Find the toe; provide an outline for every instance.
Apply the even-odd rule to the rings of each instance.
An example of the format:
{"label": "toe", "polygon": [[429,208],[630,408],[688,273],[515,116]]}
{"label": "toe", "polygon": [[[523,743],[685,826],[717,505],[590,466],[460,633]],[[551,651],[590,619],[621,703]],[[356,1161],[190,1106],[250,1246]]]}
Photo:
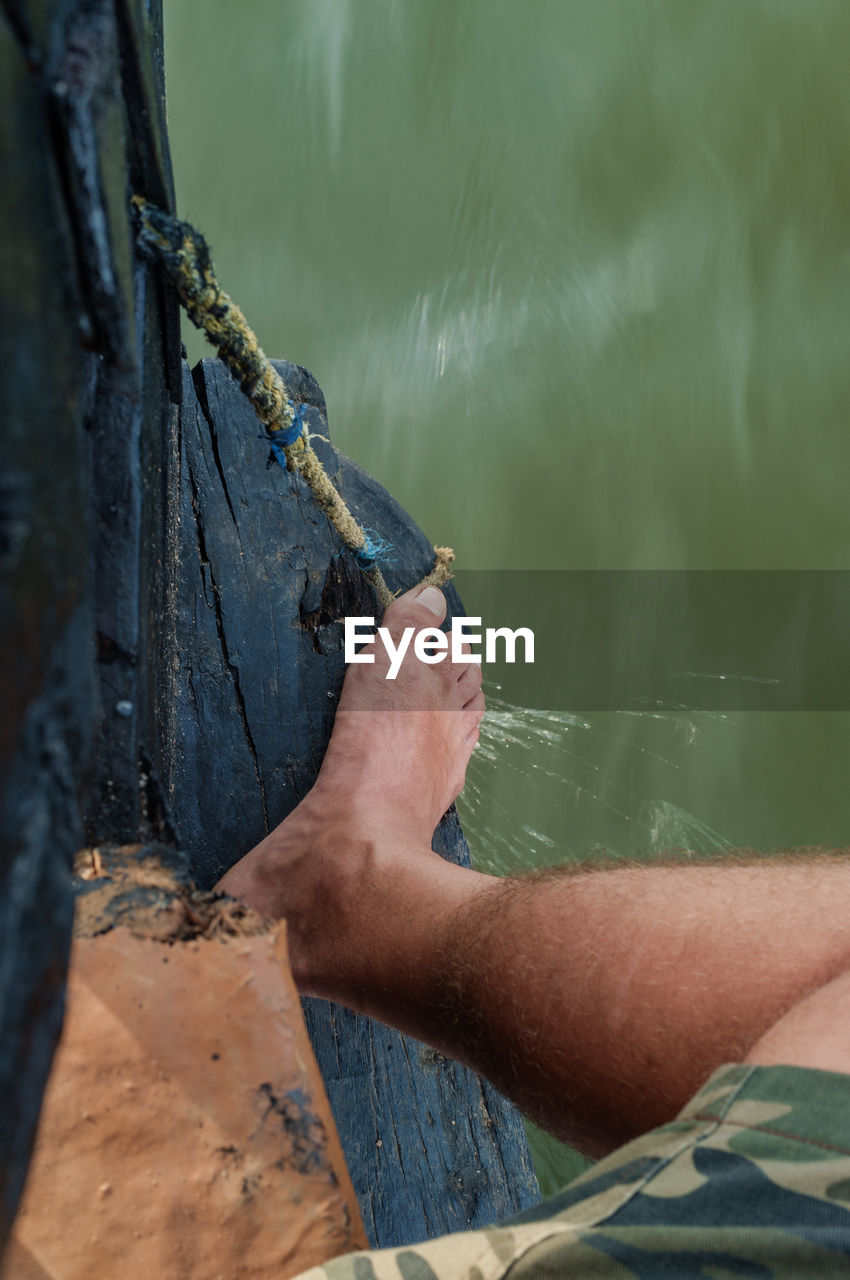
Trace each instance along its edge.
{"label": "toe", "polygon": [[403,632],[405,628],[413,626],[416,630],[440,626],[446,615],[447,605],[445,596],[440,589],[432,586],[419,586],[405,593],[392,602],[385,612],[382,625],[386,627],[394,637]]}
{"label": "toe", "polygon": [[480,688],[482,684],[483,677],[482,664],[469,662],[464,664],[457,677],[458,684],[466,693],[467,699],[473,696],[476,690]]}
{"label": "toe", "polygon": [[485,697],[480,687],[464,705],[462,711],[463,726],[467,740],[472,731],[477,731],[485,712]]}
{"label": "toe", "polygon": [[450,667],[451,678],[455,680],[462,705],[474,695],[476,689],[480,687],[483,673],[480,655],[473,655],[472,650],[469,644],[465,643],[461,647],[461,652],[463,656],[456,660],[453,657]]}

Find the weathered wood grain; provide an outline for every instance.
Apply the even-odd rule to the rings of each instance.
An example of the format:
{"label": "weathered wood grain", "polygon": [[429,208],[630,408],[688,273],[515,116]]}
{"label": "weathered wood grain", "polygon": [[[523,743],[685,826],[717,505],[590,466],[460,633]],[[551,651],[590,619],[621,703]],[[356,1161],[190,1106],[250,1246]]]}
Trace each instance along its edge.
{"label": "weathered wood grain", "polygon": [[[376,614],[375,595],[297,474],[267,464],[267,451],[251,409],[221,364],[210,359],[185,376],[181,429],[181,464],[176,633],[182,640],[175,665],[164,779],[169,807],[200,886],[210,885],[297,804],[314,780],[325,749],[344,672],[341,619],[346,614]],[[306,1001],[307,1020],[367,1226],[374,1243],[388,1245],[493,1221],[533,1202],[538,1193],[519,1116],[492,1088],[464,1069],[393,1030],[323,1001]],[[329,443],[315,443],[359,520],[393,542],[395,563],[385,569],[390,589],[412,586],[430,569],[434,551],[425,536],[386,491]],[[277,363],[295,399],[307,403],[310,430],[329,435],[323,396],[313,378],[294,365]],[[469,854],[453,810],[439,827],[434,846],[445,857],[467,864]],[[464,612],[452,587],[447,590],[451,614]]]}

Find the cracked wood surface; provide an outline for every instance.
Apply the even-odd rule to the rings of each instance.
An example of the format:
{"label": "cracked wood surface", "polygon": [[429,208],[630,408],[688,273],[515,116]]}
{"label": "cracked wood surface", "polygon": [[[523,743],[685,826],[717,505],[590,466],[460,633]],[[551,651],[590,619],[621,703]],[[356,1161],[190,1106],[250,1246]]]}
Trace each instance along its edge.
{"label": "cracked wood surface", "polygon": [[[181,466],[176,629],[178,638],[164,774],[168,805],[199,885],[209,886],[298,803],[315,778],[328,740],[344,672],[341,617],[378,612],[377,598],[298,475],[267,464],[268,452],[252,409],[219,361],[207,360],[185,373],[180,429]],[[535,1203],[538,1194],[520,1116],[487,1082],[410,1038],[326,1001],[307,1000],[305,1013],[369,1236],[384,1247],[491,1222]],[[368,475],[323,440],[314,445],[359,520],[391,541],[396,562],[385,569],[391,590],[413,586],[433,565],[433,547],[400,506]],[[298,366],[276,362],[294,400],[306,403],[309,430],[328,436],[324,398],[314,379]],[[450,860],[467,863],[469,854],[454,809],[437,830],[434,848]],[[450,615],[464,611],[454,588],[448,587]]]}

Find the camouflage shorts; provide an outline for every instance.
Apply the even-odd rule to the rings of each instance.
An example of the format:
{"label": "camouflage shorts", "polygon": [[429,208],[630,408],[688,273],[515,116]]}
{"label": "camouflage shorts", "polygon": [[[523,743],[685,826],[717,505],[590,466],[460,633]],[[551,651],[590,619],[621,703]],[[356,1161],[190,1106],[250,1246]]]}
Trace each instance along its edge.
{"label": "camouflage shorts", "polygon": [[349,1255],[307,1272],[301,1280],[485,1280],[580,1277],[584,1280],[611,1280],[751,1277],[755,1280],[798,1280],[809,1277],[850,1277],[850,1076],[801,1068],[726,1066],[717,1071],[675,1121],[630,1143],[587,1171],[565,1190],[502,1226],[444,1237],[406,1248]]}

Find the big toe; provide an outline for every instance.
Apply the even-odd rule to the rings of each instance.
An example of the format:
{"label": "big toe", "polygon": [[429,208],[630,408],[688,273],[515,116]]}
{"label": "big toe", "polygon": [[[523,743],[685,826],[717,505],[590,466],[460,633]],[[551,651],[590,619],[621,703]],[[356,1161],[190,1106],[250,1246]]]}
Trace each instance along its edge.
{"label": "big toe", "polygon": [[445,595],[438,587],[428,585],[416,587],[402,594],[389,605],[384,616],[383,624],[394,635],[407,627],[412,626],[418,630],[439,626],[445,618],[447,610],[447,603]]}

